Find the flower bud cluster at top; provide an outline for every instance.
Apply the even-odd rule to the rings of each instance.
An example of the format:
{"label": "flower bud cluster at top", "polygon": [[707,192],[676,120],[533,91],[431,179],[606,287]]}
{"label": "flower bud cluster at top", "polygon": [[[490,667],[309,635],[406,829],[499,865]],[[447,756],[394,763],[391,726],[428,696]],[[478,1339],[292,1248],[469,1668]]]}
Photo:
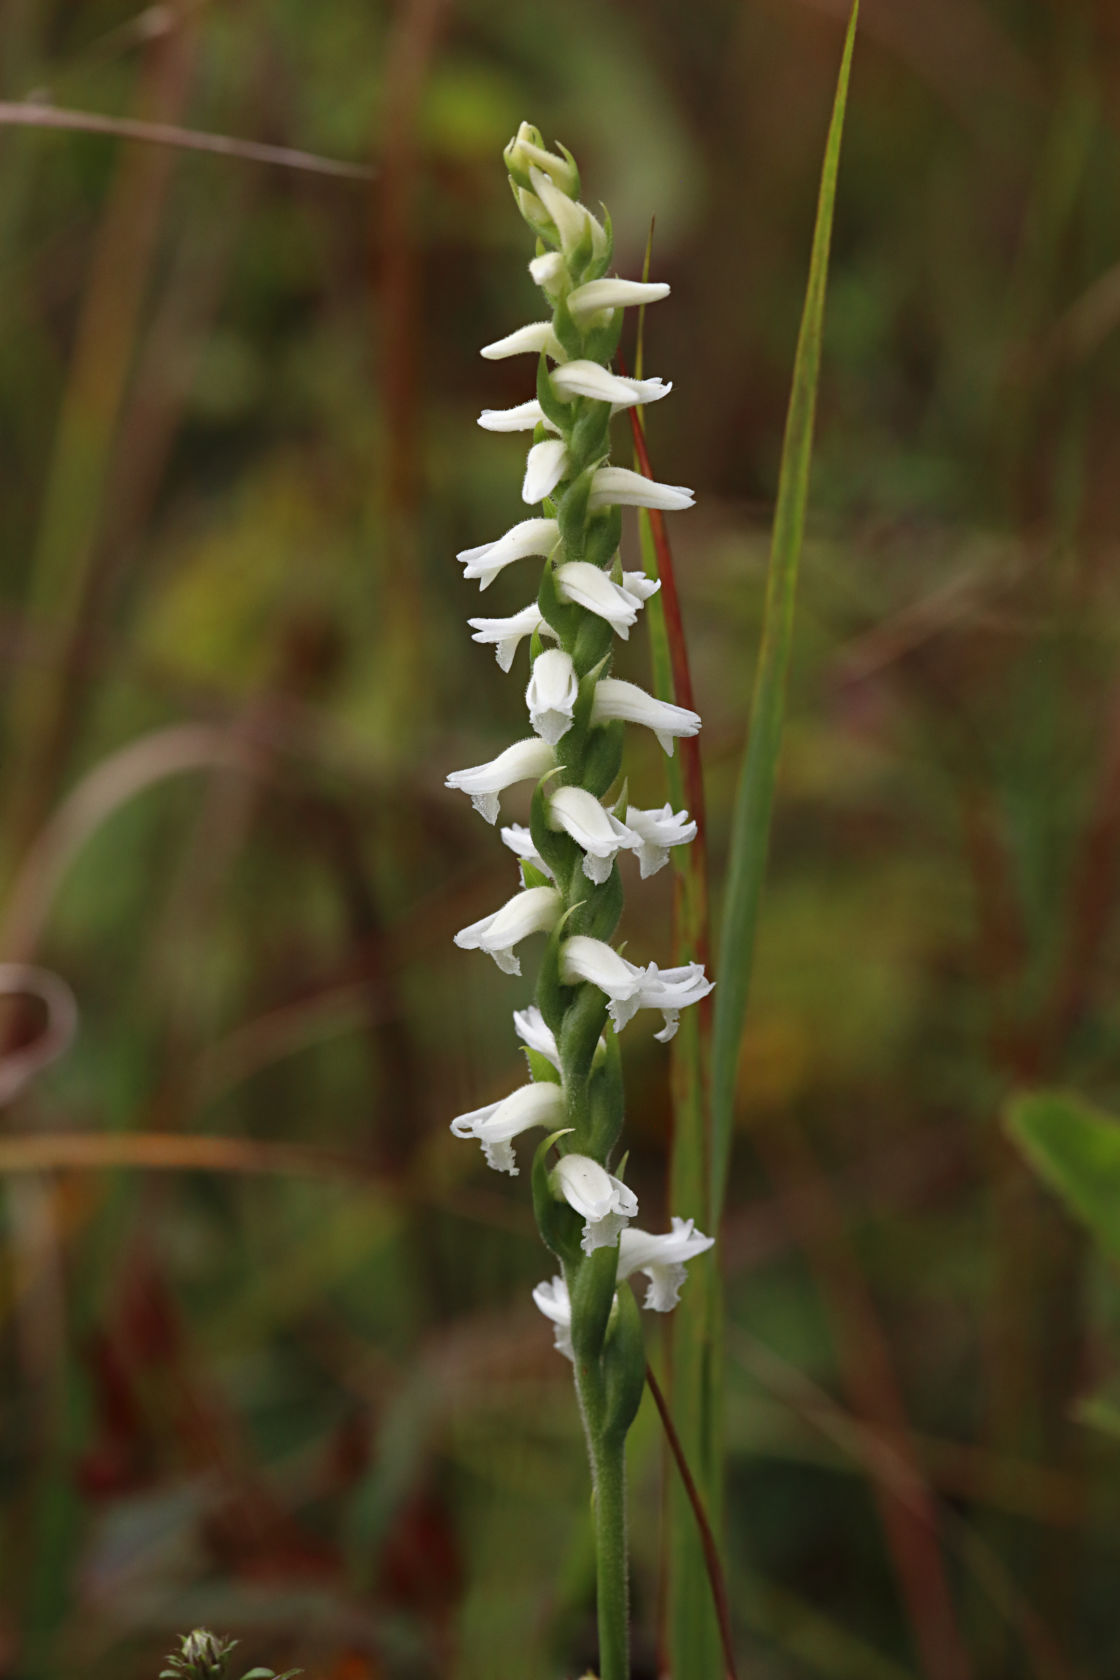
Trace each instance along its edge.
{"label": "flower bud cluster at top", "polygon": [[676,1303],[686,1260],[712,1244],[687,1221],[673,1219],[671,1232],[658,1237],[632,1227],[638,1199],[612,1168],[623,1122],[623,1096],[616,1035],[639,1008],[660,1010],[663,1041],[675,1033],[680,1010],[712,990],[699,963],[667,969],[630,963],[611,945],[623,907],[618,857],[632,851],[644,878],[667,863],[670,848],[693,840],[697,827],[684,810],[636,808],[612,793],[620,775],[625,722],[649,727],[670,755],[676,738],[698,732],[700,717],[610,675],[615,636],[625,639],[658,582],[622,568],[619,552],[623,506],[681,510],[693,504],[691,492],[609,464],[611,418],[618,410],[662,399],[672,388],[661,380],[624,378],[611,371],[625,309],[666,297],[668,285],[611,278],[612,231],[579,201],[579,175],[570,153],[545,150],[539,131],[524,123],[504,154],[516,203],[538,242],[529,270],[551,310],[551,317],[519,328],[481,352],[491,360],[530,352],[538,357],[535,397],[506,410],[484,410],[478,423],[488,430],[532,432],[522,489],[524,502],[542,509],[491,542],[459,553],[466,575],[485,589],[505,567],[535,556],[544,562],[536,600],[508,618],[471,618],[475,641],[493,645],[499,666],[509,672],[523,640],[529,642],[530,675],[525,695],[531,733],[486,763],[449,775],[447,785],[467,792],[486,821],[496,823],[503,791],[520,782],[534,782],[529,824],[502,827],[501,838],[520,860],[522,889],[499,909],[456,934],[457,945],[486,952],[508,973],[520,974],[517,945],[536,932],[547,938],[533,1007],[514,1013],[532,1079],[506,1098],[454,1119],[452,1131],[479,1141],[492,1168],[517,1174],[514,1140],[533,1127],[546,1131],[533,1166],[534,1205],[544,1240],[562,1262],[564,1275],[538,1287],[533,1299],[555,1326],[557,1346],[570,1356],[598,1358],[616,1315],[615,1284],[638,1270],[650,1280],[645,1305],[666,1312]]}

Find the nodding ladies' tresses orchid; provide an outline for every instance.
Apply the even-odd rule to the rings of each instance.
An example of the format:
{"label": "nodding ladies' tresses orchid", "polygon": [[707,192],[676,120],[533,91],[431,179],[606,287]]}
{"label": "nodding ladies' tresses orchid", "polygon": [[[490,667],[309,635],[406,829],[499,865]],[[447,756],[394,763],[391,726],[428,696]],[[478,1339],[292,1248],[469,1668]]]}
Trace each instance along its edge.
{"label": "nodding ladies' tresses orchid", "polygon": [[[527,821],[502,828],[502,840],[519,858],[523,888],[507,904],[456,934],[457,944],[487,951],[506,972],[519,973],[514,947],[532,931],[547,936],[533,1005],[514,1014],[532,1080],[505,1099],[454,1119],[454,1134],[478,1139],[492,1168],[515,1174],[513,1140],[529,1128],[545,1128],[531,1171],[534,1208],[544,1241],[560,1262],[562,1274],[533,1295],[556,1328],[558,1348],[573,1358],[598,1499],[601,1620],[625,1616],[622,1452],[645,1379],[640,1320],[626,1277],[641,1271],[651,1280],[646,1304],[665,1311],[676,1301],[684,1263],[712,1245],[683,1220],[662,1238],[626,1228],[639,1206],[616,1160],[623,1126],[623,1087],[614,1034],[640,1009],[661,1010],[663,1041],[674,1033],[680,1012],[712,990],[700,965],[637,967],[612,944],[622,909],[619,854],[633,852],[645,877],[697,834],[687,812],[625,806],[619,789],[625,724],[644,725],[670,754],[676,738],[698,733],[700,716],[610,674],[615,638],[626,639],[658,580],[622,569],[619,547],[625,506],[678,510],[692,506],[692,490],[654,481],[610,461],[612,415],[667,398],[672,385],[658,377],[629,378],[612,366],[625,310],[665,299],[668,285],[613,276],[611,228],[579,202],[579,175],[570,153],[545,147],[539,131],[524,123],[504,153],[514,197],[538,242],[528,268],[551,317],[519,327],[483,348],[488,361],[532,354],[537,372],[513,407],[483,409],[479,422],[487,431],[529,434],[521,495],[536,510],[494,540],[459,552],[465,576],[485,590],[506,567],[535,558],[541,563],[537,600],[508,617],[470,619],[475,641],[493,645],[501,670],[510,671],[528,643],[527,709],[533,733],[483,764],[447,776],[489,823],[497,819],[500,796],[516,783],[534,783]],[[616,1655],[600,1669],[605,1680],[623,1675]]]}

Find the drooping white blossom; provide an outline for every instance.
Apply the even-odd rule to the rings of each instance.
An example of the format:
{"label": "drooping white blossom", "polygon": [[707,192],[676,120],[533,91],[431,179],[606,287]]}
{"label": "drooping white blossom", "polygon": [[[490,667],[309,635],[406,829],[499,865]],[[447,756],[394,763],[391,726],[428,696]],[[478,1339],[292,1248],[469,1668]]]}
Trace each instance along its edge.
{"label": "drooping white blossom", "polygon": [[526,691],[526,700],[533,729],[553,747],[570,728],[579,691],[579,684],[571,655],[559,648],[550,648],[539,653],[533,663],[532,671]]}
{"label": "drooping white blossom", "polygon": [[512,1014],[516,1032],[524,1044],[547,1059],[557,1071],[562,1071],[558,1046],[553,1032],[547,1025],[539,1008],[535,1005],[531,1005]]}
{"label": "drooping white blossom", "polygon": [[634,281],[620,278],[602,278],[587,282],[573,289],[568,296],[568,309],[576,316],[621,307],[648,304],[660,300],[669,295],[670,287],[667,283]]}
{"label": "drooping white blossom", "polygon": [[562,944],[560,964],[562,981],[570,985],[588,982],[599,988],[610,1000],[608,1006],[617,1031],[621,1029],[639,1008],[637,999],[644,971],[629,962],[604,942],[585,935],[572,935]]}
{"label": "drooping white blossom", "polygon": [[661,1042],[669,1042],[678,1031],[680,1010],[698,1002],[713,990],[714,983],[707,978],[702,964],[693,962],[682,966],[661,970],[655,962],[651,962],[642,973],[636,1001],[636,1008],[654,1008],[662,1011],[664,1027],[653,1036]]}
{"label": "drooping white blossom", "polygon": [[[557,590],[562,599],[578,605],[604,619],[624,640],[628,639],[630,627],[635,623],[642,601],[625,582],[620,586],[598,567],[587,562],[573,561],[558,565],[555,574]],[[643,574],[624,574],[626,578],[637,576],[659,588],[658,581],[645,579]]]}
{"label": "drooping white blossom", "polygon": [[497,819],[501,794],[509,787],[526,780],[538,780],[555,766],[555,755],[548,743],[535,735],[509,746],[492,761],[449,774],[444,782],[446,786],[468,793],[477,811],[492,825]]}
{"label": "drooping white blossom", "polygon": [[646,878],[654,874],[669,862],[669,848],[692,842],[697,833],[697,822],[690,820],[688,811],[674,812],[670,802],[659,809],[641,809],[627,805],[625,820],[626,827],[637,837],[639,843],[635,848],[638,857],[641,877]]}
{"label": "drooping white blossom", "polygon": [[550,1175],[550,1183],[556,1195],[566,1201],[585,1221],[581,1244],[584,1253],[590,1255],[598,1248],[614,1245],[629,1219],[638,1213],[638,1201],[633,1191],[591,1157],[576,1152],[561,1157]]}
{"label": "drooping white blossom", "polygon": [[466,578],[480,580],[480,589],[486,589],[502,569],[518,560],[534,556],[546,557],[560,540],[557,520],[539,517],[520,521],[498,539],[458,552],[457,559],[464,564]]}
{"label": "drooping white blossom", "polygon": [[505,673],[510,670],[520,642],[535,632],[554,639],[555,633],[541,614],[537,604],[533,602],[518,613],[507,617],[472,617],[467,621],[473,632],[472,641],[483,644],[493,644],[498,665]]}
{"label": "drooping white blossom", "polygon": [[618,1276],[619,1283],[636,1272],[643,1272],[649,1281],[644,1303],[646,1307],[659,1312],[670,1312],[678,1303],[680,1289],[686,1278],[685,1263],[712,1247],[715,1240],[696,1230],[692,1220],[672,1217],[670,1233],[652,1234],[635,1227],[629,1227],[620,1234]]}
{"label": "drooping white blossom", "polygon": [[538,425],[542,425],[548,430],[556,434],[557,428],[545,415],[537,399],[532,399],[506,409],[483,409],[478,418],[477,424],[485,430],[499,433],[532,430]]}
{"label": "drooping white blossom", "polygon": [[559,892],[553,887],[534,887],[521,890],[497,911],[462,929],[454,937],[454,942],[463,949],[478,949],[488,953],[503,972],[516,975],[521,973],[519,960],[514,954],[514,949],[521,940],[536,932],[550,932],[555,925],[563,908],[563,901]]}
{"label": "drooping white blossom", "polygon": [[548,795],[549,824],[568,833],[584,851],[583,872],[595,885],[607,881],[617,852],[634,847],[637,837],[588,791],[577,786],[553,786]]}
{"label": "drooping white blossom", "polygon": [[571,361],[554,371],[552,377],[553,388],[565,400],[579,396],[610,403],[617,408],[626,408],[659,400],[671,392],[673,386],[656,377],[641,380],[617,375],[596,362],[582,359]]}
{"label": "drooping white blossom", "polygon": [[557,338],[551,320],[528,324],[483,347],[479,353],[486,359],[498,360],[524,353],[539,354],[544,353],[557,363],[561,363],[567,358]]}
{"label": "drooping white blossom", "polygon": [[675,738],[693,736],[699,732],[702,720],[694,711],[656,698],[634,684],[616,678],[603,678],[596,684],[591,715],[593,725],[615,720],[639,724],[652,729],[667,755],[673,756]]}
{"label": "drooping white blossom", "polygon": [[518,1176],[518,1171],[511,1141],[533,1127],[553,1129],[562,1124],[565,1117],[565,1103],[561,1087],[548,1080],[524,1085],[502,1100],[458,1116],[450,1122],[450,1130],[459,1138],[474,1137],[481,1143],[488,1164],[495,1170]]}
{"label": "drooping white blossom", "polygon": [[562,1276],[556,1275],[549,1282],[536,1285],[532,1292],[532,1299],[542,1314],[552,1322],[554,1329],[554,1344],[556,1349],[573,1362],[575,1357],[572,1341],[572,1308],[568,1288]]}
{"label": "drooping white blossom", "polygon": [[534,444],[529,451],[521,492],[523,501],[531,505],[541,502],[545,497],[549,496],[564,477],[568,469],[568,459],[566,446],[562,439],[556,438]]}
{"label": "drooping white blossom", "polygon": [[548,878],[552,877],[552,872],[536,851],[530,828],[524,825],[513,824],[503,827],[500,831],[500,839],[519,858],[523,859]]}
{"label": "drooping white blossom", "polygon": [[605,465],[594,473],[588,506],[592,510],[605,506],[632,506],[672,511],[686,509],[694,504],[694,493],[687,487],[664,484],[622,467]]}

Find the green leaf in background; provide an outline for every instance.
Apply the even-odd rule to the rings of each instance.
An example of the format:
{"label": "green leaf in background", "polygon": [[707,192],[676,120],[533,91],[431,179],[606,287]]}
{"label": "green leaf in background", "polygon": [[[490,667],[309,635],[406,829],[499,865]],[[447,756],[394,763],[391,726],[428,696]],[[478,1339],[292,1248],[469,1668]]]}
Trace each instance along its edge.
{"label": "green leaf in background", "polygon": [[1120,1261],[1120,1119],[1067,1091],[1034,1092],[1014,1099],[1007,1112],[1007,1128],[1040,1178],[1059,1196],[1070,1212],[1088,1228],[1097,1246],[1114,1260]]}

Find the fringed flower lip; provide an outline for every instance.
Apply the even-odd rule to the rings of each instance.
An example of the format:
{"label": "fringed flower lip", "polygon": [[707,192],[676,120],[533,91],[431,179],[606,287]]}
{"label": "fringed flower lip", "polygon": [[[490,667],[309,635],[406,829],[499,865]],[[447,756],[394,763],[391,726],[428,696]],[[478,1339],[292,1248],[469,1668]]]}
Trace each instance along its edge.
{"label": "fringed flower lip", "polygon": [[662,1011],[664,1024],[656,1038],[667,1043],[678,1029],[680,1009],[699,1001],[710,993],[715,983],[708,980],[701,964],[692,963],[662,971],[655,962],[643,969],[631,963],[604,942],[584,935],[572,935],[561,946],[561,977],[566,984],[592,983],[609,998],[608,1009],[617,1032],[621,1031],[640,1008],[655,1008]]}
{"label": "fringed flower lip", "polygon": [[460,551],[456,557],[464,566],[464,577],[479,580],[481,589],[486,589],[497,575],[507,566],[521,559],[548,556],[559,541],[559,528],[556,519],[537,517],[520,521],[493,541]]}
{"label": "fringed flower lip", "polygon": [[467,621],[473,632],[472,640],[478,643],[493,645],[498,666],[505,672],[509,672],[521,641],[535,633],[554,638],[555,632],[542,617],[537,603],[533,602],[516,614],[506,617],[472,617]]}
{"label": "fringed flower lip", "polygon": [[579,682],[571,655],[559,648],[550,648],[539,653],[534,661],[525,697],[533,730],[554,747],[571,727],[579,691]]}
{"label": "fringed flower lip", "polygon": [[680,1291],[686,1277],[686,1262],[711,1248],[716,1240],[696,1230],[693,1220],[673,1216],[670,1233],[652,1234],[635,1227],[626,1228],[620,1235],[618,1274],[619,1282],[637,1272],[643,1272],[649,1281],[644,1304],[647,1308],[664,1313],[672,1310],[678,1303]]}
{"label": "fringed flower lip", "polygon": [[517,1176],[519,1172],[512,1147],[512,1141],[526,1131],[538,1127],[548,1130],[564,1122],[565,1104],[562,1088],[548,1080],[525,1084],[502,1100],[460,1115],[451,1121],[450,1129],[455,1136],[462,1138],[474,1137],[481,1143],[488,1164],[495,1170]]}
{"label": "fringed flower lip", "polygon": [[668,756],[673,756],[675,738],[695,736],[699,731],[703,722],[695,711],[656,698],[634,684],[616,678],[601,678],[595,688],[591,717],[593,725],[616,720],[642,725],[652,730]]}
{"label": "fringed flower lip", "polygon": [[548,818],[550,826],[568,833],[584,852],[583,872],[592,883],[601,884],[609,877],[616,856],[621,850],[632,849],[639,843],[637,836],[586,789],[566,785],[552,788],[548,795]]}
{"label": "fringed flower lip", "polygon": [[581,1243],[584,1253],[590,1255],[598,1248],[615,1245],[628,1220],[636,1215],[638,1210],[637,1197],[631,1189],[591,1157],[576,1152],[561,1157],[550,1175],[550,1184],[557,1198],[565,1200],[585,1221]]}
{"label": "fringed flower lip", "polygon": [[550,887],[524,888],[498,910],[459,931],[454,937],[455,944],[464,949],[477,949],[488,953],[503,972],[513,975],[520,975],[520,963],[513,950],[521,940],[537,932],[551,932],[564,908],[560,892]]}
{"label": "fringed flower lip", "polygon": [[645,879],[656,873],[669,862],[669,849],[695,840],[698,830],[696,820],[690,820],[688,810],[675,812],[668,801],[661,809],[644,809],[627,806],[624,820],[627,828],[637,837],[636,853],[638,857],[641,877]]}
{"label": "fringed flower lip", "polygon": [[500,806],[500,795],[511,786],[526,780],[538,780],[556,765],[555,753],[548,743],[537,736],[531,736],[510,745],[491,762],[450,773],[445,780],[445,786],[468,793],[477,811],[491,824],[496,822]]}

